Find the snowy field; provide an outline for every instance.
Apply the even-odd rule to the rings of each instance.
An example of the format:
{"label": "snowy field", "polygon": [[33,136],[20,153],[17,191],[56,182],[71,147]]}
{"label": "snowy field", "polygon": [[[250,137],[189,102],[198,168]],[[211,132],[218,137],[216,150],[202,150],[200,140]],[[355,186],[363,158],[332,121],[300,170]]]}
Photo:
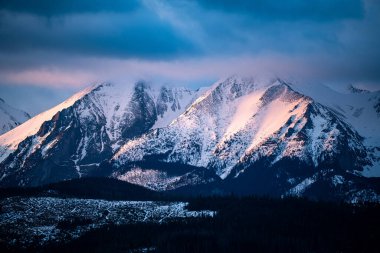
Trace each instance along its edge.
{"label": "snowy field", "polygon": [[0,238],[12,245],[23,245],[27,246],[33,244],[43,245],[52,242],[58,242],[71,240],[80,236],[89,230],[109,224],[123,225],[123,224],[151,222],[161,223],[169,221],[174,218],[199,217],[213,217],[216,213],[212,211],[188,211],[186,207],[188,203],[182,202],[135,201],[111,201],[92,199],[64,199],[48,197],[29,198],[19,197],[13,197],[0,200]]}

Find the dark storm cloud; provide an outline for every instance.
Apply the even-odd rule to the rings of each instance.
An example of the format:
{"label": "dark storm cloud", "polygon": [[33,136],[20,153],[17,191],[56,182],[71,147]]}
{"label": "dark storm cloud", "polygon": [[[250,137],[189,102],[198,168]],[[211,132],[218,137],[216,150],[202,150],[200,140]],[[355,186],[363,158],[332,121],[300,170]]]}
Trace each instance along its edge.
{"label": "dark storm cloud", "polygon": [[[62,1],[40,0],[0,0],[0,54],[17,54],[34,51],[57,52],[80,55],[123,58],[160,59],[174,59],[180,57],[222,54],[256,54],[268,51],[282,52],[290,54],[296,54],[320,50],[333,51],[341,46],[337,33],[341,19],[354,19],[363,18],[364,12],[363,2],[359,0],[317,0],[313,1],[293,0],[284,1],[270,0],[255,0],[251,1],[237,0],[207,0],[187,1],[178,0],[168,1],[150,0],[146,1],[130,0],[126,1],[118,0],[111,1],[101,0],[68,0]],[[166,11],[178,16],[174,21],[166,18]],[[161,6],[170,7],[168,11]],[[191,28],[194,22],[196,28]],[[182,27],[177,25],[183,23]]]}
{"label": "dark storm cloud", "polygon": [[238,12],[250,15],[254,18],[257,18],[271,20],[291,20],[295,21],[300,20],[309,20],[328,21],[346,18],[359,18],[364,16],[364,8],[362,0],[315,0],[311,1],[299,0],[288,0],[284,1],[274,0],[254,0],[250,1],[242,0],[196,0],[200,5],[208,9],[212,9],[227,12]]}
{"label": "dark storm cloud", "polygon": [[306,76],[311,79],[329,81],[366,81],[374,83],[380,81],[380,32],[380,2],[376,0],[289,0],[285,1],[273,0],[140,0],[65,0],[61,1],[43,0],[0,0],[0,78],[2,84],[13,83],[25,85],[29,84],[61,87],[66,83],[76,87],[92,81],[112,80],[142,73],[159,75],[170,80],[174,75],[177,80],[200,79],[211,79],[243,68],[245,72],[265,70],[297,76]]}
{"label": "dark storm cloud", "polygon": [[106,12],[128,12],[133,11],[141,7],[140,1],[136,0],[64,0],[60,1],[48,0],[0,0],[0,10],[33,14],[44,16],[64,15],[69,14],[87,13]]}
{"label": "dark storm cloud", "polygon": [[0,16],[1,23],[0,28],[0,51],[4,53],[21,53],[31,51],[38,51],[65,52],[74,54],[96,56],[127,57],[141,57],[149,59],[154,58],[167,58],[174,55],[187,54],[195,51],[194,46],[169,25],[147,11],[138,11],[128,15],[103,13],[74,15],[46,19],[38,16],[3,12]]}

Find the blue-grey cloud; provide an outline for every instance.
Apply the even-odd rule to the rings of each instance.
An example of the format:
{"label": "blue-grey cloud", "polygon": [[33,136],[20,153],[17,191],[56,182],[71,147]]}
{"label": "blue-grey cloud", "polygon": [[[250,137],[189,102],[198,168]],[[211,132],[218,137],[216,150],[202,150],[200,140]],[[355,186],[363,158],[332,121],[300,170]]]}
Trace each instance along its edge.
{"label": "blue-grey cloud", "polygon": [[361,18],[364,14],[364,8],[362,0],[315,0],[311,1],[289,0],[285,1],[271,0],[253,0],[249,1],[243,0],[196,0],[200,5],[208,9],[212,9],[227,12],[236,12],[246,14],[256,19],[275,20],[291,20],[295,21],[302,20],[307,20],[328,21],[349,18]]}
{"label": "blue-grey cloud", "polygon": [[[380,35],[377,31],[380,24],[380,2],[376,0],[317,0],[313,1],[297,0],[280,1],[274,0],[254,0],[250,1],[238,0],[132,0],[128,1],[74,0],[59,1],[43,0],[0,0],[0,78],[4,84],[15,82],[24,84],[29,80],[33,85],[38,85],[37,80],[48,80],[43,83],[53,84],[58,78],[57,87],[66,81],[74,86],[82,84],[88,80],[95,81],[112,80],[116,74],[121,81],[123,75],[147,72],[164,72],[163,76],[169,79],[171,74],[177,78],[209,79],[221,73],[226,74],[231,63],[231,70],[260,68],[261,61],[274,72],[288,71],[294,76],[307,74],[309,78],[338,81],[357,81],[380,82]],[[207,76],[207,71],[213,73]],[[64,77],[71,74],[70,78]]]}
{"label": "blue-grey cloud", "polygon": [[160,57],[165,58],[182,54],[194,53],[196,50],[195,46],[182,35],[173,29],[171,25],[159,19],[159,17],[147,9],[139,9],[127,14],[123,13],[94,13],[68,14],[64,16],[56,16],[48,18],[28,14],[8,12],[6,11],[0,12],[0,52],[9,53],[15,53],[33,50],[50,51],[54,51],[97,56],[131,57],[155,58]]}
{"label": "blue-grey cloud", "polygon": [[63,101],[72,95],[77,90],[73,89],[56,89],[45,87],[38,87],[26,85],[19,85],[15,86],[7,85],[0,85],[0,97],[8,103],[16,108],[23,110],[27,112],[32,116],[33,116],[54,106]]}
{"label": "blue-grey cloud", "polygon": [[33,14],[44,16],[50,16],[83,13],[110,12],[119,13],[124,12],[128,12],[133,11],[141,7],[141,2],[137,0],[66,0],[61,1],[45,0],[0,0],[0,10],[4,10],[8,11]]}

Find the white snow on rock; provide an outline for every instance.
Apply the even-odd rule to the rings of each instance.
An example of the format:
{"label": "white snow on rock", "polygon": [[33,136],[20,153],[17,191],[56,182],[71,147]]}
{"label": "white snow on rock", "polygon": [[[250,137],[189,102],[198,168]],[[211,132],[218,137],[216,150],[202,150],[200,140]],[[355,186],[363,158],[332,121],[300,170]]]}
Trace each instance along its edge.
{"label": "white snow on rock", "polygon": [[119,175],[115,174],[113,176],[120,180],[135,184],[140,185],[153,190],[160,191],[164,190],[168,190],[167,186],[179,181],[181,177],[179,176],[169,176],[166,172],[158,170],[150,169],[146,169],[144,170],[140,168],[135,168],[130,170],[123,174]]}
{"label": "white snow on rock", "polygon": [[[59,112],[67,108],[75,106],[75,112],[81,124],[85,126],[89,122],[103,126],[100,133],[96,133],[100,135],[99,151],[102,152],[104,148],[103,136],[107,135],[112,144],[113,151],[117,149],[122,141],[121,132],[122,125],[128,121],[127,118],[134,113],[130,110],[129,106],[134,90],[134,85],[125,85],[101,84],[87,88],[71,97],[67,100],[49,110],[38,115],[4,135],[0,136],[0,162],[4,160],[10,153],[17,149],[18,144],[30,136],[33,136],[35,145],[31,151],[43,148],[43,156],[49,150],[49,146],[41,147],[41,143],[45,140],[48,134],[44,137],[34,136],[41,127],[43,123],[50,120]],[[183,88],[153,88],[147,85],[146,91],[156,104],[161,106],[161,110],[157,120],[152,128],[164,127],[181,114],[200,92],[193,91]],[[94,132],[83,132],[83,137],[78,148],[77,162],[85,157],[89,142],[96,137]],[[162,98],[164,90],[169,97]],[[69,124],[67,128],[72,127]]]}
{"label": "white snow on rock", "polygon": [[[260,102],[259,100],[265,89],[271,83],[260,86],[250,79],[233,76],[222,82],[217,82],[207,91],[190,105],[185,112],[178,117],[166,128],[160,129],[140,138],[129,141],[118,151],[114,157],[119,162],[123,162],[123,159],[134,161],[142,159],[145,152],[150,153],[164,153],[172,148],[172,143],[174,147],[168,160],[170,162],[174,162],[178,161],[200,167],[206,167],[214,155],[212,153],[219,142],[243,128],[246,123],[253,115]],[[163,138],[155,141],[150,138],[158,133],[161,133],[158,138]],[[192,145],[195,141],[197,144],[197,151]],[[127,157],[123,154],[128,151]]]}
{"label": "white snow on rock", "polygon": [[351,125],[364,139],[364,143],[369,153],[369,158],[372,162],[372,165],[367,165],[361,175],[369,177],[380,177],[380,114],[377,110],[377,107],[380,103],[380,91],[371,92],[369,91],[359,89],[352,86],[349,87],[347,92],[338,91],[321,84],[317,85],[298,84],[293,86],[295,90],[311,97],[318,102],[334,110],[343,116],[345,121]]}
{"label": "white snow on rock", "polygon": [[[316,168],[325,162],[340,160],[338,165],[370,177],[380,175],[380,134],[379,92],[360,92],[340,93],[322,85],[318,86],[291,84],[278,79],[261,80],[250,77],[232,76],[214,83],[210,88],[193,91],[183,88],[163,86],[159,87],[143,82],[130,85],[120,85],[104,84],[89,88],[75,95],[63,103],[35,117],[0,137],[0,162],[19,147],[15,156],[10,156],[3,168],[0,180],[28,183],[28,179],[21,178],[25,161],[30,157],[40,157],[47,159],[52,155],[56,155],[54,148],[64,150],[60,133],[74,133],[76,150],[68,149],[70,153],[60,162],[74,171],[74,176],[86,176],[89,171],[106,160],[112,165],[112,176],[133,183],[157,190],[165,190],[180,186],[185,182],[202,181],[196,173],[172,176],[155,168],[137,168],[127,171],[129,165],[139,162],[152,155],[164,163],[183,164],[203,169],[207,168],[222,179],[232,176],[237,177],[256,162],[265,161],[271,166],[286,160],[299,161],[307,166]],[[62,126],[48,126],[36,135],[42,124],[64,109],[68,109],[59,122]],[[37,169],[38,165],[29,162],[30,168]],[[27,141],[20,148],[18,144],[28,137]],[[349,163],[343,164],[345,159],[351,159]]]}
{"label": "white snow on rock", "polygon": [[316,175],[313,176],[305,179],[303,181],[299,183],[295,186],[289,190],[288,194],[294,196],[298,196],[298,197],[302,196],[302,195],[308,187],[309,187],[314,183],[316,182]]}
{"label": "white snow on rock", "polygon": [[15,150],[20,142],[24,140],[28,137],[36,134],[44,122],[52,119],[52,118],[56,113],[73,105],[77,100],[81,98],[95,88],[97,87],[94,86],[77,93],[62,103],[46,111],[35,116],[29,120],[19,126],[8,132],[0,136],[0,162],[4,160],[11,152]]}
{"label": "white snow on rock", "polygon": [[[215,84],[199,98],[182,114],[167,127],[153,131],[135,139],[129,141],[114,155],[113,160],[116,164],[122,165],[126,162],[143,160],[145,156],[154,155],[165,155],[164,161],[181,163],[199,167],[212,168],[222,179],[226,178],[237,164],[249,160],[253,162],[262,157],[275,156],[273,164],[285,157],[295,157],[313,163],[315,167],[328,156],[333,156],[337,153],[338,138],[341,134],[337,127],[338,123],[345,130],[345,125],[335,114],[316,102],[311,98],[294,91],[289,85],[280,80],[258,83],[252,78],[247,79],[234,76]],[[361,147],[357,139],[348,139],[349,145]],[[313,125],[305,130],[307,122]]]}

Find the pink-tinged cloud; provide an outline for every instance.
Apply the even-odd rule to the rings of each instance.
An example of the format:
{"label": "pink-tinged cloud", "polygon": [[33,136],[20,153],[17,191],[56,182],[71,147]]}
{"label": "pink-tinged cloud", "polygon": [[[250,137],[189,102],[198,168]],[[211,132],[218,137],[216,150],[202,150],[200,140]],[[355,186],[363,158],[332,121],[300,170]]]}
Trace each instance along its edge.
{"label": "pink-tinged cloud", "polygon": [[96,77],[90,73],[81,71],[69,71],[54,69],[32,69],[26,71],[6,73],[3,77],[4,83],[18,85],[32,85],[39,86],[58,87],[62,88],[67,87],[80,87],[84,85],[88,85],[96,79]]}
{"label": "pink-tinged cloud", "polygon": [[[129,85],[139,79],[144,79],[184,86],[198,82],[201,85],[208,85],[204,81],[215,80],[233,74],[257,76],[274,76],[286,79],[293,79],[302,81],[317,80],[321,82],[357,82],[354,76],[360,76],[360,68],[354,68],[350,69],[345,65],[340,64],[342,59],[336,60],[332,59],[328,54],[301,56],[292,56],[267,52],[269,53],[256,56],[241,55],[226,57],[206,57],[167,61],[129,59],[131,60],[96,58],[81,58],[73,59],[80,67],[76,68],[77,65],[63,64],[55,68],[21,69],[20,71],[0,72],[0,77],[6,84],[43,86],[52,87],[81,87],[100,82],[111,82]],[[365,83],[362,78],[361,83]]]}

